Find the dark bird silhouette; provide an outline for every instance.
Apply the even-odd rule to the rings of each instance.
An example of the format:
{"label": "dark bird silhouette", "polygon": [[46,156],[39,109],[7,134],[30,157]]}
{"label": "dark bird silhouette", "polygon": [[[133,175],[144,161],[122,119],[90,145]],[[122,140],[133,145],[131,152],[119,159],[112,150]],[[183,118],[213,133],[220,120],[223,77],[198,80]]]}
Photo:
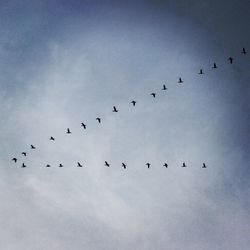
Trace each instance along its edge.
{"label": "dark bird silhouette", "polygon": [[17,158],[13,157],[15,158],[12,158],[12,162],[13,160],[16,164],[17,161]]}
{"label": "dark bird silhouette", "polygon": [[77,167],[83,167],[81,163],[80,165],[80,162],[77,162]]}
{"label": "dark bird silhouette", "polygon": [[53,140],[54,142],[55,138],[51,136],[49,140]]}
{"label": "dark bird silhouette", "polygon": [[151,95],[155,98],[156,97],[156,93],[152,93],[149,95]]}
{"label": "dark bird silhouette", "polygon": [[26,166],[23,162],[22,164],[22,168],[25,168]]}
{"label": "dark bird silhouette", "polygon": [[243,46],[241,54],[242,53],[243,54],[247,54],[247,53],[244,47]]}
{"label": "dark bird silhouette", "polygon": [[202,168],[207,168],[206,164],[204,163],[203,162]]}
{"label": "dark bird silhouette", "polygon": [[179,77],[179,79],[178,83],[183,83],[183,81],[181,77]]}
{"label": "dark bird silhouette", "polygon": [[136,105],[136,101],[131,101],[131,102],[133,105],[134,107]]}
{"label": "dark bird silhouette", "polygon": [[47,168],[52,166],[48,164],[46,166]]}
{"label": "dark bird silhouette", "polygon": [[148,169],[149,169],[151,164],[149,163],[144,164],[147,165]]}
{"label": "dark bird silhouette", "polygon": [[83,123],[81,123],[81,126],[85,129],[86,129],[86,125]]}
{"label": "dark bird silhouette", "polygon": [[183,162],[182,167],[187,167],[185,163],[186,162]]}
{"label": "dark bird silhouette", "polygon": [[202,69],[201,68],[199,74],[204,74]]}
{"label": "dark bird silhouette", "polygon": [[63,165],[61,164],[59,164],[59,167],[63,167]]}
{"label": "dark bird silhouette", "polygon": [[112,113],[113,112],[118,112],[117,108],[114,106],[113,107]]}
{"label": "dark bird silhouette", "polygon": [[99,122],[97,123],[101,123],[101,118],[97,117],[96,120]]}
{"label": "dark bird silhouette", "polygon": [[110,165],[106,160],[105,162],[105,166],[110,167]]}
{"label": "dark bird silhouette", "polygon": [[164,165],[167,169],[168,168],[168,164],[166,163],[164,163],[163,167]]}
{"label": "dark bird silhouette", "polygon": [[230,62],[231,65],[233,63],[233,59],[234,58],[230,57],[228,59]]}
{"label": "dark bird silhouette", "polygon": [[65,133],[70,134],[71,134],[71,132],[69,128],[67,128],[67,132]]}
{"label": "dark bird silhouette", "polygon": [[214,69],[218,68],[217,67],[216,63],[214,63],[212,68]]}
{"label": "dark bird silhouette", "polygon": [[36,149],[36,147],[32,145],[31,144],[31,149]]}
{"label": "dark bird silhouette", "polygon": [[26,152],[22,152],[22,155],[27,156],[27,153]]}
{"label": "dark bird silhouette", "polygon": [[163,86],[162,90],[167,90],[166,85],[164,83]]}
{"label": "dark bird silhouette", "polygon": [[122,166],[125,170],[126,168],[126,164],[124,163],[122,163]]}

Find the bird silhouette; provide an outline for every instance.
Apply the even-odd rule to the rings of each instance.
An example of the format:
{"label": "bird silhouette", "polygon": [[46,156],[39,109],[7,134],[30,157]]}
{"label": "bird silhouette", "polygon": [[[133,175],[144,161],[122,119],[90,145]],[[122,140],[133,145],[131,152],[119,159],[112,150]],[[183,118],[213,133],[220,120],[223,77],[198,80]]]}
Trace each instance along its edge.
{"label": "bird silhouette", "polygon": [[86,129],[86,125],[83,123],[81,123],[81,126],[85,129]]}
{"label": "bird silhouette", "polygon": [[49,140],[53,140],[54,142],[55,138],[51,136]]}
{"label": "bird silhouette", "polygon": [[65,133],[70,134],[71,134],[71,132],[69,128],[67,128],[67,132]]}
{"label": "bird silhouette", "polygon": [[105,162],[105,166],[110,167],[110,165],[106,160]]}
{"label": "bird silhouette", "polygon": [[13,160],[16,164],[17,161],[17,158],[13,157],[15,158],[12,158],[12,162]]}
{"label": "bird silhouette", "polygon": [[22,152],[22,155],[27,156],[27,153],[26,152]]}
{"label": "bird silhouette", "polygon": [[101,123],[101,118],[97,117],[96,120],[99,122],[97,123]]}
{"label": "bird silhouette", "polygon": [[216,63],[214,63],[212,68],[214,69],[218,68],[217,67]]}
{"label": "bird silhouette", "polygon": [[118,112],[117,108],[114,106],[113,107],[112,113],[113,112]]}
{"label": "bird silhouette", "polygon": [[150,95],[154,96],[152,97],[155,98],[156,97],[156,93],[151,93]]}
{"label": "bird silhouette", "polygon": [[59,167],[63,167],[63,165],[61,164],[59,164]]}
{"label": "bird silhouette", "polygon": [[163,86],[162,90],[167,90],[166,85],[164,83]]}
{"label": "bird silhouette", "polygon": [[30,145],[31,147],[31,149],[36,149],[36,147],[32,145]]}
{"label": "bird silhouette", "polygon": [[149,169],[151,164],[149,163],[144,164],[147,165],[148,169]]}
{"label": "bird silhouette", "polygon": [[168,168],[168,164],[166,163],[164,163],[163,167],[164,165],[167,169]]}
{"label": "bird silhouette", "polygon": [[126,164],[124,163],[122,163],[122,166],[125,170],[126,168]]}
{"label": "bird silhouette", "polygon": [[203,162],[202,168],[207,168],[206,164],[204,163]]}
{"label": "bird silhouette", "polygon": [[134,101],[131,101],[131,102],[133,105],[134,107],[136,105],[136,101],[132,100]]}
{"label": "bird silhouette", "polygon": [[202,69],[201,68],[199,74],[204,74]]}
{"label": "bird silhouette", "polygon": [[23,168],[27,167],[23,162],[22,164],[22,168]]}
{"label": "bird silhouette", "polygon": [[186,162],[183,162],[182,167],[187,167],[185,163]]}
{"label": "bird silhouette", "polygon": [[77,167],[84,167],[79,163],[81,162],[77,162]]}
{"label": "bird silhouette", "polygon": [[231,65],[233,63],[233,59],[234,58],[230,57],[228,59],[230,62]]}
{"label": "bird silhouette", "polygon": [[243,46],[241,54],[242,53],[243,54],[247,54],[247,53],[244,47]]}
{"label": "bird silhouette", "polygon": [[52,166],[48,164],[46,166],[47,168]]}
{"label": "bird silhouette", "polygon": [[183,83],[183,81],[181,77],[179,77],[179,79],[178,83]]}

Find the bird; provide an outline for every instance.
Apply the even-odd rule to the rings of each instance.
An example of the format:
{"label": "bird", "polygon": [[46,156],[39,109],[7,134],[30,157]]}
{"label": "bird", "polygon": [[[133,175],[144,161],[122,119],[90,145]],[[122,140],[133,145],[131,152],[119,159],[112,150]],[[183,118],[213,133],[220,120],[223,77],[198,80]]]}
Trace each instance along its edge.
{"label": "bird", "polygon": [[206,164],[204,163],[203,162],[202,168],[207,168]]}
{"label": "bird", "polygon": [[106,160],[105,162],[105,166],[110,167],[110,165]]}
{"label": "bird", "polygon": [[51,136],[49,140],[53,140],[54,142],[55,138]]}
{"label": "bird", "polygon": [[136,101],[132,100],[134,101],[131,101],[131,102],[133,105],[134,107],[136,105]]}
{"label": "bird", "polygon": [[81,162],[77,162],[77,167],[84,167],[79,163]]}
{"label": "bird", "polygon": [[32,145],[30,145],[31,147],[31,149],[36,149],[36,147]]}
{"label": "bird", "polygon": [[163,86],[162,90],[167,90],[166,85],[164,83]]}
{"label": "bird", "polygon": [[186,162],[183,162],[182,167],[187,167],[185,163]]}
{"label": "bird", "polygon": [[168,164],[166,163],[164,163],[163,167],[164,165],[167,169],[168,168]]}
{"label": "bird", "polygon": [[201,68],[199,74],[204,74],[202,69]]}
{"label": "bird", "polygon": [[218,68],[217,67],[216,63],[214,63],[212,68],[214,69]]}
{"label": "bird", "polygon": [[179,79],[178,83],[183,83],[183,81],[181,77],[179,77]]}
{"label": "bird", "polygon": [[27,156],[27,153],[26,152],[22,152],[22,155]]}
{"label": "bird", "polygon": [[63,166],[60,162],[59,167],[63,167]]}
{"label": "bird", "polygon": [[230,62],[231,65],[233,63],[233,59],[234,58],[230,57],[228,59]]}
{"label": "bird", "polygon": [[243,54],[247,54],[247,53],[244,47],[243,46],[241,54],[242,53]]}
{"label": "bird", "polygon": [[156,93],[152,93],[149,95],[151,95],[155,98],[156,97]]}
{"label": "bird", "polygon": [[124,163],[122,163],[122,166],[125,170],[126,168],[126,164]]}
{"label": "bird", "polygon": [[16,164],[17,161],[17,158],[13,157],[15,158],[12,158],[12,162],[13,160]]}
{"label": "bird", "polygon": [[149,169],[151,164],[149,163],[144,164],[147,165],[148,169]]}
{"label": "bird", "polygon": [[65,133],[70,134],[71,134],[71,132],[69,128],[67,128],[67,132]]}
{"label": "bird", "polygon": [[23,162],[22,164],[22,168],[25,168],[26,166]]}
{"label": "bird", "polygon": [[99,122],[97,123],[101,123],[101,118],[97,117],[96,120]]}
{"label": "bird", "polygon": [[81,126],[85,129],[86,129],[86,125],[83,123],[81,123]]}
{"label": "bird", "polygon": [[47,164],[46,167],[51,167],[51,165]]}
{"label": "bird", "polygon": [[114,106],[113,107],[112,113],[113,112],[118,112],[117,108]]}

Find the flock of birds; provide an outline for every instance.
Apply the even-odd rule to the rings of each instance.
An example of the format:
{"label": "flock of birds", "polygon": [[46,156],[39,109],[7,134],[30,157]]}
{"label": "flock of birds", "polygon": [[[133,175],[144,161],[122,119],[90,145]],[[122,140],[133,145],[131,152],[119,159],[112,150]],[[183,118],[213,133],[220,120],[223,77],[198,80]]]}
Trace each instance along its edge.
{"label": "flock of birds", "polygon": [[[248,54],[246,50],[243,46],[241,53],[244,55]],[[230,57],[229,56],[228,60],[230,64],[233,64],[234,58]],[[119,111],[116,106],[113,106],[113,108],[112,112],[118,113],[117,112]],[[87,125],[85,123],[81,122],[81,127],[83,127],[83,129],[87,129]],[[105,161],[103,166],[110,167],[111,165],[109,162]],[[135,107],[137,102],[138,101],[132,100],[131,103],[133,107]],[[123,161],[121,165],[124,170],[125,168],[126,170],[127,166]],[[177,83],[182,83],[184,82],[182,78],[180,76]],[[164,84],[163,83],[162,91],[166,91],[167,89],[166,85]],[[157,93],[153,92],[149,94],[154,98],[156,98],[156,94]],[[102,119],[99,117],[97,117],[96,120],[99,124],[101,123]],[[15,157],[13,157],[12,160],[15,164],[19,160]],[[82,166],[84,165],[79,162],[77,162],[76,166],[79,167],[84,167]],[[70,134],[72,133],[69,127],[68,129],[67,127],[66,134]],[[214,63],[212,67],[212,69],[216,69],[218,68],[216,63]],[[55,137],[51,136],[50,136],[49,140],[51,141],[55,141]],[[35,150],[37,148],[33,145],[30,145],[31,150]],[[151,168],[151,163],[150,164],[149,162],[145,164],[149,170],[150,166]],[[184,168],[188,166],[186,164],[184,161],[181,166],[182,167]],[[202,168],[207,168],[207,167],[206,163],[202,163]],[[199,69],[201,70],[197,73],[200,74],[204,74],[203,69]],[[25,157],[27,156],[27,152],[22,152],[21,154]],[[28,166],[24,163],[22,163],[21,167],[24,168]],[[168,164],[164,162],[163,167],[168,168]],[[61,163],[57,166],[60,167],[65,167]],[[48,164],[45,167],[49,168],[52,165]]]}

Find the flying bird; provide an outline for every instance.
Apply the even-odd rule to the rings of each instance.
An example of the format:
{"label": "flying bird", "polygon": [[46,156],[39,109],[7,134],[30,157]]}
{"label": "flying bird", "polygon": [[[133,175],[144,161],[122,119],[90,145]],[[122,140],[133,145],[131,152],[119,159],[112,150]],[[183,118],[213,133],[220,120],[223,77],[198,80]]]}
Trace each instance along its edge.
{"label": "flying bird", "polygon": [[126,164],[124,163],[122,163],[122,166],[125,170],[126,168]]}
{"label": "flying bird", "polygon": [[97,123],[101,123],[101,118],[97,117],[96,120],[99,122]]}
{"label": "flying bird", "polygon": [[199,74],[204,74],[202,69],[201,68]]}
{"label": "flying bird", "polygon": [[110,165],[106,160],[105,162],[105,166],[110,167]]}
{"label": "flying bird", "polygon": [[149,169],[151,164],[149,163],[144,164],[147,165],[148,169]]}
{"label": "flying bird", "polygon": [[181,77],[179,77],[179,79],[178,83],[183,83],[183,81]]}
{"label": "flying bird", "polygon": [[166,85],[164,83],[163,86],[162,90],[167,90]]}
{"label": "flying bird", "polygon": [[22,164],[22,168],[25,168],[26,166],[23,162]]}
{"label": "flying bird", "polygon": [[134,107],[136,105],[136,101],[132,100],[134,101],[131,101],[131,102],[133,105]]}
{"label": "flying bird", "polygon": [[51,136],[49,140],[53,140],[54,142],[55,138]]}
{"label": "flying bird", "polygon": [[81,163],[80,165],[80,162],[77,162],[77,167],[83,167]]}
{"label": "flying bird", "polygon": [[67,132],[65,133],[70,134],[71,134],[71,132],[69,128],[67,128]]}
{"label": "flying bird", "polygon": [[206,164],[204,163],[203,162],[202,168],[207,168]]}
{"label": "flying bird", "polygon": [[27,156],[27,153],[26,152],[22,152],[22,155]]}
{"label": "flying bird", "polygon": [[186,162],[183,162],[182,167],[187,167],[185,163]]}
{"label": "flying bird", "polygon": [[228,59],[230,62],[231,65],[233,63],[233,59],[234,58],[230,57]]}
{"label": "flying bird", "polygon": [[113,107],[112,113],[113,112],[118,112],[117,108],[114,106]]}
{"label": "flying bird", "polygon": [[217,67],[216,63],[214,63],[212,68],[214,69],[218,68]]}
{"label": "flying bird", "polygon": [[156,93],[152,93],[149,95],[151,95],[155,98],[156,97]]}
{"label": "flying bird", "polygon": [[85,129],[86,129],[86,125],[83,123],[81,123],[81,126]]}
{"label": "flying bird", "polygon": [[32,145],[31,144],[31,149],[36,149],[36,147]]}
{"label": "flying bird", "polygon": [[163,166],[167,168],[168,168],[168,164],[166,163],[165,162]]}
{"label": "flying bird", "polygon": [[14,157],[12,160],[13,161],[16,163],[17,162],[17,158]]}
{"label": "flying bird", "polygon": [[48,164],[46,166],[47,168],[52,166]]}
{"label": "flying bird", "polygon": [[63,167],[63,165],[61,164],[59,164],[59,167]]}
{"label": "flying bird", "polygon": [[247,53],[244,47],[243,46],[241,54],[242,53],[243,54],[247,54]]}

